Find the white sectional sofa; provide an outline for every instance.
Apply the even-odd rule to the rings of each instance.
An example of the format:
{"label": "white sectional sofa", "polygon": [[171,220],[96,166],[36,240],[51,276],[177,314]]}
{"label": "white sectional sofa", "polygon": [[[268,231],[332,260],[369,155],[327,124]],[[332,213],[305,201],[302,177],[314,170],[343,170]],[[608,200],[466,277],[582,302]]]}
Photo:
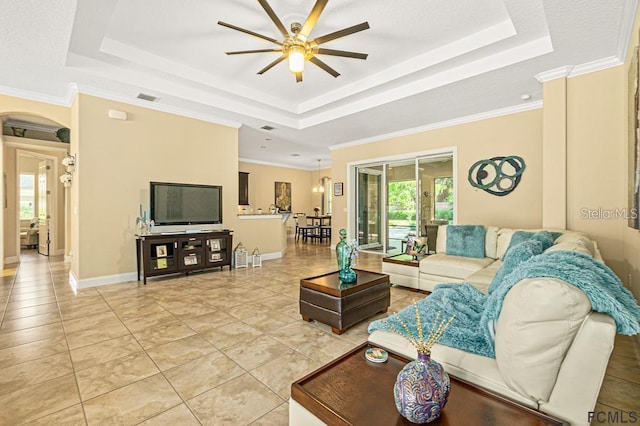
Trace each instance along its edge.
{"label": "white sectional sofa", "polygon": [[[613,346],[616,329],[614,321],[610,316],[592,311],[590,301],[583,292],[562,280],[551,278],[523,279],[508,292],[495,328],[495,359],[477,355],[454,348],[436,344],[432,351],[432,357],[441,363],[449,373],[495,392],[519,403],[574,424],[588,424],[588,412],[594,408]],[[436,284],[450,282],[469,282],[485,294],[493,277],[498,270],[515,230],[502,228],[486,227],[485,258],[476,259],[446,255],[446,226],[441,226],[438,233],[436,253],[420,261],[418,289],[432,291]],[[568,231],[559,231],[563,233],[548,250],[571,250],[589,254],[598,260],[602,261],[597,245],[584,234]],[[368,337],[370,342],[412,358],[417,356],[415,348],[404,338],[393,333],[377,330]]]}

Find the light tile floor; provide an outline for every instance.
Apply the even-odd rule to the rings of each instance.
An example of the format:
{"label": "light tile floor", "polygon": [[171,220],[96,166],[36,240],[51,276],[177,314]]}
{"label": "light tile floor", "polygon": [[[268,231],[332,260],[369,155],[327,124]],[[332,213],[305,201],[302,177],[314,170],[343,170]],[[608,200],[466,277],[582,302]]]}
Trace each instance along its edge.
{"label": "light tile floor", "polygon": [[[291,242],[285,258],[263,262],[263,267],[209,272],[153,279],[146,286],[133,282],[81,290],[75,295],[68,283],[68,266],[59,258],[48,258],[32,253],[24,254],[20,265],[11,265],[2,272],[0,288],[0,425],[24,424],[145,424],[168,425],[228,424],[287,425],[290,383],[365,341],[368,321],[356,325],[340,336],[331,333],[328,325],[302,322],[298,310],[299,279],[335,270],[335,256],[328,246]],[[640,346],[636,338],[619,337],[616,345],[598,402],[597,411],[612,412],[620,410],[640,412]],[[402,288],[392,288],[391,311],[402,309],[421,295]],[[380,272],[380,255],[361,253],[357,267]]]}

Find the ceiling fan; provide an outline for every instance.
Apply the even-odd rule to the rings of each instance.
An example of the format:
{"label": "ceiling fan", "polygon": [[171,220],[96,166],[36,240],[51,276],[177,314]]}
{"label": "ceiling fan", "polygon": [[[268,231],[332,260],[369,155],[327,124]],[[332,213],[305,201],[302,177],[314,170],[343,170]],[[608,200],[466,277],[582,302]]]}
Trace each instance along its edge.
{"label": "ceiling fan", "polygon": [[359,32],[370,28],[368,22],[365,22],[309,40],[310,34],[315,26],[320,15],[326,6],[329,0],[317,0],[313,8],[309,14],[304,24],[297,22],[291,23],[291,33],[289,33],[274,11],[266,0],[257,0],[261,5],[283,36],[283,40],[279,40],[218,20],[219,25],[257,37],[280,46],[275,48],[226,52],[227,55],[249,54],[256,53],[280,52],[281,56],[256,73],[261,75],[286,59],[288,59],[289,68],[291,72],[295,74],[297,82],[301,82],[304,69],[305,61],[307,60],[325,71],[334,77],[339,77],[339,73],[316,56],[323,55],[346,57],[365,60],[368,55],[363,53],[329,49],[319,47],[321,44]]}

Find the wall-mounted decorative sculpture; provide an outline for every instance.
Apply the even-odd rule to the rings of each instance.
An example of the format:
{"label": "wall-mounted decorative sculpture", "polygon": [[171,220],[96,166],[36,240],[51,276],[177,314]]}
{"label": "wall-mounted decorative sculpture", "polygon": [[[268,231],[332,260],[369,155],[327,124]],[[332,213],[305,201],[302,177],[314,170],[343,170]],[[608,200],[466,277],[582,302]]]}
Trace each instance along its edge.
{"label": "wall-mounted decorative sculpture", "polygon": [[493,195],[500,196],[504,196],[512,192],[519,184],[526,166],[524,160],[518,156],[500,156],[478,161],[471,166],[468,175],[468,180],[472,186],[483,190]]}

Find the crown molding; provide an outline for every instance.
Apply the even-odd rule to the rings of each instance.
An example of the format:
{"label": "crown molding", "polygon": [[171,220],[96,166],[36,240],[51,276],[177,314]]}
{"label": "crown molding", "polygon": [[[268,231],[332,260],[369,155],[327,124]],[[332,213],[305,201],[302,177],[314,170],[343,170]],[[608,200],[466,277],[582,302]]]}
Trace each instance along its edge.
{"label": "crown molding", "polygon": [[280,163],[257,160],[245,158],[238,158],[238,162],[242,162],[262,165],[283,168],[300,170],[307,171],[315,171],[318,169],[313,167],[294,166]]}
{"label": "crown molding", "polygon": [[602,70],[618,66],[623,64],[618,57],[614,56],[609,57],[601,59],[587,63],[575,66],[568,77],[570,78]]}
{"label": "crown molding", "polygon": [[628,49],[633,36],[632,33],[635,19],[638,9],[638,0],[629,0],[624,2],[622,14],[622,18],[616,52],[617,52],[616,56],[622,63],[626,63]]}
{"label": "crown molding", "polygon": [[0,94],[19,98],[28,100],[61,106],[68,107],[67,99],[26,90],[18,89],[5,86],[0,86]]}
{"label": "crown molding", "polygon": [[507,115],[543,108],[543,101],[533,101],[523,105],[518,105],[471,115],[418,127],[362,139],[334,145],[329,147],[330,151],[338,150],[350,147],[366,144],[409,135],[425,132],[432,130],[455,126],[459,125]]}
{"label": "crown molding", "polygon": [[573,67],[571,66],[565,66],[557,68],[551,70],[545,71],[539,73],[534,76],[540,83],[542,83],[560,78],[567,78],[570,74]]}
{"label": "crown molding", "polygon": [[84,85],[77,85],[77,89],[78,93],[94,96],[110,100],[140,107],[153,110],[172,114],[190,118],[211,123],[232,127],[237,129],[241,127],[242,123],[228,120],[221,119],[212,115],[197,113],[187,109],[164,104],[154,103],[148,101],[140,100],[136,98],[134,99],[90,86]]}

